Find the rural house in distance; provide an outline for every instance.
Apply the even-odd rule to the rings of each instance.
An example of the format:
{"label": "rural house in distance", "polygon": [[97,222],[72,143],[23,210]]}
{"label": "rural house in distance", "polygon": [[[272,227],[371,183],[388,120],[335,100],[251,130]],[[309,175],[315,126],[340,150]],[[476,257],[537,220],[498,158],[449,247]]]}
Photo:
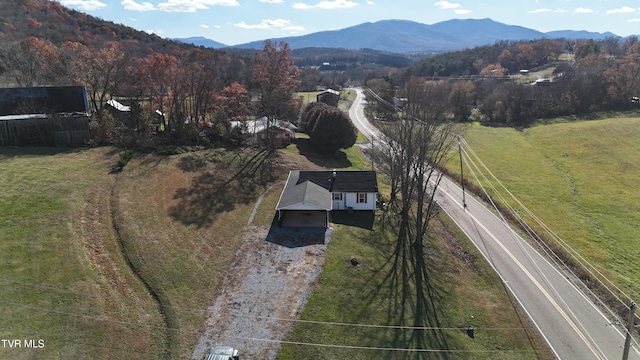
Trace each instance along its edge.
{"label": "rural house in distance", "polygon": [[340,98],[340,92],[332,89],[327,89],[316,94],[316,100],[317,102],[321,102],[332,106],[337,106]]}
{"label": "rural house in distance", "polygon": [[231,128],[240,128],[242,132],[250,136],[250,141],[253,143],[263,143],[270,142],[276,146],[282,148],[286,147],[292,143],[295,137],[296,126],[287,121],[277,120],[270,120],[265,116],[255,120],[235,121],[231,121]]}
{"label": "rural house in distance", "polygon": [[306,216],[310,219],[315,217],[315,223],[327,226],[330,219],[330,212],[342,210],[353,211],[375,211],[378,190],[377,179],[375,171],[313,171],[291,170],[276,207],[279,224],[283,224],[285,218]]}

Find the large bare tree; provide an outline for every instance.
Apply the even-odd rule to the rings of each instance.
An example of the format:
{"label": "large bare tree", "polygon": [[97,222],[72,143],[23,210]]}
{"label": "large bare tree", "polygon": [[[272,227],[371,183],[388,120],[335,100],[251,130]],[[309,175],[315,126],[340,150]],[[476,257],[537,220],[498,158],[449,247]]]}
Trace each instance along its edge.
{"label": "large bare tree", "polygon": [[[407,99],[407,104],[398,120],[382,127],[387,139],[383,157],[385,168],[391,181],[391,195],[389,203],[389,211],[398,215],[398,232],[393,260],[393,270],[389,277],[401,291],[398,312],[404,322],[413,319],[412,323],[404,324],[422,328],[414,331],[411,339],[406,339],[416,348],[430,348],[434,346],[446,347],[447,338],[435,329],[433,336],[425,336],[423,327],[437,327],[437,312],[433,305],[428,269],[425,263],[427,247],[425,241],[428,235],[430,220],[437,214],[438,206],[435,202],[435,195],[442,176],[438,169],[449,156],[451,148],[460,129],[457,124],[450,120],[450,116],[446,111],[449,90],[446,82],[436,82],[419,78],[411,78],[401,89],[401,96]],[[427,339],[437,342],[426,344]]]}

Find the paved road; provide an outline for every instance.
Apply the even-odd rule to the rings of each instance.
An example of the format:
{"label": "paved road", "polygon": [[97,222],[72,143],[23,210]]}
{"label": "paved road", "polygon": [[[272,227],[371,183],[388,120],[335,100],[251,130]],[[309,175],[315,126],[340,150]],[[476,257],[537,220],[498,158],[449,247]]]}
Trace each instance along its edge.
{"label": "paved road", "polygon": [[[514,233],[510,227],[468,194],[466,196],[467,210],[462,207],[462,190],[453,182],[445,178],[441,183],[436,200],[443,209],[467,235],[497,272],[544,337],[558,359],[622,359],[624,340],[624,324],[615,324],[615,319],[599,309],[571,282],[567,276],[547,261],[525,241]],[[349,112],[352,122],[366,137],[382,143],[382,134],[368,122],[363,113],[364,95],[360,90]],[[629,359],[640,359],[640,351],[634,347],[630,352]]]}

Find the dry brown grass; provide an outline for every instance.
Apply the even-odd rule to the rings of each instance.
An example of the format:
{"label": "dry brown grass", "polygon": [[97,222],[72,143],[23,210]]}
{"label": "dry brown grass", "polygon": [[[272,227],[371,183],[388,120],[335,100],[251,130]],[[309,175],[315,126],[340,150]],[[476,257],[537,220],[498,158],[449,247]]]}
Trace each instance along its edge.
{"label": "dry brown grass", "polygon": [[[7,150],[0,153],[0,184],[5,190],[0,195],[0,220],[4,230],[0,237],[0,273],[4,278],[31,284],[13,283],[5,287],[2,295],[4,338],[41,336],[47,341],[45,349],[15,353],[0,352],[0,358],[73,358],[126,359],[189,358],[206,320],[207,308],[214,302],[233,255],[238,251],[239,239],[259,194],[265,187],[229,180],[234,173],[233,154],[225,151],[213,150],[167,157],[148,154],[136,154],[119,174],[108,174],[118,159],[118,149],[96,148],[70,152],[35,153]],[[285,180],[290,169],[320,169],[317,157],[308,158],[292,147],[278,153],[275,163],[274,182]],[[271,220],[281,187],[276,186],[268,193],[253,223],[266,224]],[[486,292],[477,293],[471,288],[457,291],[487,305],[505,300]],[[468,256],[463,249],[450,243],[452,253],[459,255],[461,264],[467,264]],[[337,243],[343,242],[353,252],[352,237],[346,231]],[[8,301],[21,301],[40,310],[7,306]],[[451,271],[489,271],[464,265]],[[43,289],[32,285],[45,285],[52,288]],[[349,163],[358,163],[348,155]]]}
{"label": "dry brown grass", "polygon": [[211,304],[231,259],[237,248],[239,231],[246,223],[258,189],[240,188],[236,182],[224,184],[233,174],[228,170],[221,169],[210,163],[194,171],[181,171],[178,166],[181,156],[161,157],[154,155],[135,157],[119,177],[117,186],[118,218],[122,225],[125,248],[133,267],[148,284],[162,304],[162,310],[168,330],[166,334],[169,343],[168,356],[172,358],[184,358],[192,350],[205,319],[207,306]]}

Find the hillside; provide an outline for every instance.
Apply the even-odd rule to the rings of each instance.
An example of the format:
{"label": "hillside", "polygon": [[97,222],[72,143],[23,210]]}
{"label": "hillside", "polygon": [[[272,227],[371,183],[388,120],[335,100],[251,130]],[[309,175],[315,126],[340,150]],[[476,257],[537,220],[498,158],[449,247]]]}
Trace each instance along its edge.
{"label": "hillside", "polygon": [[11,1],[0,1],[0,37],[5,45],[31,36],[47,40],[57,46],[66,41],[80,42],[86,45],[100,48],[105,42],[116,41],[133,54],[140,55],[145,55],[153,51],[169,53],[175,49],[184,48],[192,48],[192,45],[164,39],[156,35],[136,30],[130,27],[103,20],[87,14],[66,8],[56,1],[42,0],[15,0]]}

